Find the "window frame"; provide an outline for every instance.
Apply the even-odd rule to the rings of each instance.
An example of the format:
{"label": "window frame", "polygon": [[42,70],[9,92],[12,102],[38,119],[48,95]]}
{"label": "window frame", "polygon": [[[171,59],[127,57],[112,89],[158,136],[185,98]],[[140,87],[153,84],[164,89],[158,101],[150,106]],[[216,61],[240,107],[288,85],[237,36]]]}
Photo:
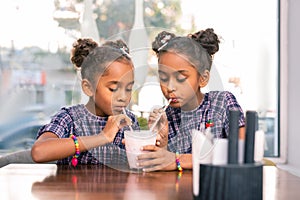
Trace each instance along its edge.
{"label": "window frame", "polygon": [[278,52],[279,56],[278,57],[279,61],[278,72],[278,110],[277,115],[278,115],[277,119],[279,134],[279,157],[265,157],[275,163],[282,163],[282,164],[287,162],[287,146],[288,128],[287,124],[288,120],[288,105],[287,107],[288,99],[288,50],[287,46],[288,40],[288,4],[287,0],[278,0],[278,15],[279,13],[278,28],[279,33],[278,40],[278,47],[279,45]]}

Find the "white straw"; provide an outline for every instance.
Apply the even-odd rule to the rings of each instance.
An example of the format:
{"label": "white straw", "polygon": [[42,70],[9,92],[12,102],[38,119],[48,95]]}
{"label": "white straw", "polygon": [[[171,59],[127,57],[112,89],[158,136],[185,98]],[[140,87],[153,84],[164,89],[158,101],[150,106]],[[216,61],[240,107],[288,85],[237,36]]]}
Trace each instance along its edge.
{"label": "white straw", "polygon": [[[123,109],[123,114],[125,114],[127,116],[126,112],[125,107],[121,108]],[[130,131],[133,132],[134,132],[134,131],[131,125],[129,125]],[[129,116],[128,115],[128,117],[129,117]]]}
{"label": "white straw", "polygon": [[[150,128],[151,133],[152,132],[154,128],[160,119],[163,113],[161,113],[157,119],[155,121]],[[167,104],[164,106],[163,110],[165,113],[165,111],[171,102],[171,99],[169,99]]]}

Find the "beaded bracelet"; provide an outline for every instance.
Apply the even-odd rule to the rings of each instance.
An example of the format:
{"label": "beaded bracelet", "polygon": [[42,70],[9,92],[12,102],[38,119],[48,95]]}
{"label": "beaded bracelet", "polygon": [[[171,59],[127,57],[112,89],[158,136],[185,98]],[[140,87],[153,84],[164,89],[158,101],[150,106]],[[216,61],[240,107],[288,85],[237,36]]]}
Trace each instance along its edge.
{"label": "beaded bracelet", "polygon": [[183,170],[180,164],[179,155],[179,153],[177,152],[175,153],[176,157],[176,163],[178,171],[182,172]]}
{"label": "beaded bracelet", "polygon": [[75,148],[75,153],[72,159],[72,165],[75,167],[78,163],[77,157],[78,158],[80,154],[79,148],[79,144],[76,136],[72,134],[71,133],[70,138],[72,138],[74,140]]}

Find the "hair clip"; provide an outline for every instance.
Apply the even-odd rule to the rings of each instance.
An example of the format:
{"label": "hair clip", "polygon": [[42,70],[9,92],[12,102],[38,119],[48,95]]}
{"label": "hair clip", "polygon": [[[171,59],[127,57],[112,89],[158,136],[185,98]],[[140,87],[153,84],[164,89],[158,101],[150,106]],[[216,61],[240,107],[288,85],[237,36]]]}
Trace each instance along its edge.
{"label": "hair clip", "polygon": [[171,39],[171,35],[166,35],[161,39],[161,43],[164,44],[170,40]]}
{"label": "hair clip", "polygon": [[131,55],[125,50],[128,50],[128,48],[124,46],[119,49],[121,50],[123,55],[125,55],[129,58],[131,58]]}
{"label": "hair clip", "polygon": [[168,42],[164,43],[161,47],[159,47],[157,51],[158,51],[158,52],[168,44]]}
{"label": "hair clip", "polygon": [[165,35],[160,41],[163,45],[160,47],[159,47],[157,51],[159,51],[167,45],[169,40],[171,39],[171,35]]}

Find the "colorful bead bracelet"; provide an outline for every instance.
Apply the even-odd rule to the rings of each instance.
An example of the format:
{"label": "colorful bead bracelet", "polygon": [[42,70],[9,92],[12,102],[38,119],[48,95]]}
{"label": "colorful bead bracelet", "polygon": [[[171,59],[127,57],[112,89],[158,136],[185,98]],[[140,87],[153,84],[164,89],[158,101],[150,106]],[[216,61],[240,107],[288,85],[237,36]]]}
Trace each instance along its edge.
{"label": "colorful bead bracelet", "polygon": [[175,153],[176,157],[176,163],[178,171],[182,172],[183,170],[180,164],[179,156],[180,158],[180,156],[178,152]]}
{"label": "colorful bead bracelet", "polygon": [[75,168],[76,165],[77,167],[78,161],[77,157],[78,158],[80,154],[79,147],[79,145],[77,137],[75,135],[71,134],[70,137],[71,138],[73,139],[75,146],[75,153],[72,159],[72,164]]}

